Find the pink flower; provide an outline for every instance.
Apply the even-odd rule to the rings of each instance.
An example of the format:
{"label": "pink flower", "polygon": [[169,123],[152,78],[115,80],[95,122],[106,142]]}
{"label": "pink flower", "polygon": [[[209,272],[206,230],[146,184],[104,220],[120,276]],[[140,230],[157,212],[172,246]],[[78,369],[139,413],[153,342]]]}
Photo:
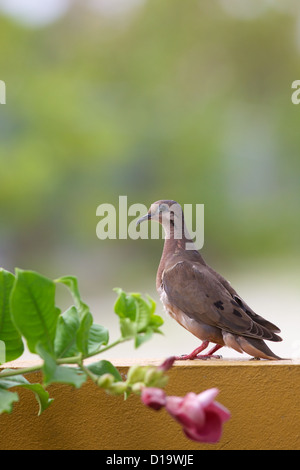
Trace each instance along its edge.
{"label": "pink flower", "polygon": [[188,438],[200,442],[205,442],[214,443],[219,441],[221,437],[223,428],[223,423],[230,418],[230,414],[228,410],[219,403],[214,401],[214,399],[218,393],[218,389],[214,388],[206,390],[198,395],[194,393],[189,393],[184,397],[170,396],[169,398],[161,389],[151,388],[145,388],[142,392],[142,401],[147,405],[157,410],[164,406],[171,416],[182,425],[184,432]]}
{"label": "pink flower", "polygon": [[214,388],[205,391],[197,395],[194,393],[189,393],[184,397],[167,397],[166,410],[183,426],[183,430],[190,439],[201,442],[218,442],[222,434],[223,423],[230,418],[230,414],[228,410],[219,403],[214,401],[214,399],[218,393],[218,389]]}
{"label": "pink flower", "polygon": [[154,387],[146,387],[142,389],[141,398],[142,402],[146,405],[156,410],[158,410],[162,407],[166,405],[166,396],[165,392],[161,389]]}

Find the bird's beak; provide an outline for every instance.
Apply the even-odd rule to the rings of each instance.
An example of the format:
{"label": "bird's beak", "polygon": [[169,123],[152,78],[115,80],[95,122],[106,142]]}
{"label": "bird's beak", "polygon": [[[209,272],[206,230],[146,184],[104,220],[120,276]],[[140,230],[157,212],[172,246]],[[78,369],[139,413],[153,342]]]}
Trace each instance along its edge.
{"label": "bird's beak", "polygon": [[136,227],[137,226],[142,222],[148,220],[152,219],[151,218],[151,214],[149,213],[147,213],[147,214],[143,216],[139,219],[138,220],[136,223]]}

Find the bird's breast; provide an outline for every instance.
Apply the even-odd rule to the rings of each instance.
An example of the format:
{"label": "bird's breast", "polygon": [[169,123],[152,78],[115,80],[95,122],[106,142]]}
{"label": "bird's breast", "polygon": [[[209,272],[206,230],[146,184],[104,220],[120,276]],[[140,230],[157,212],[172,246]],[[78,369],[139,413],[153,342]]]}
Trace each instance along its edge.
{"label": "bird's breast", "polygon": [[192,318],[185,313],[169,301],[167,294],[162,286],[158,290],[160,297],[162,303],[166,312],[183,327],[197,337],[203,341],[207,340],[221,344],[222,344],[222,338],[220,330],[212,326],[206,324],[197,319]]}

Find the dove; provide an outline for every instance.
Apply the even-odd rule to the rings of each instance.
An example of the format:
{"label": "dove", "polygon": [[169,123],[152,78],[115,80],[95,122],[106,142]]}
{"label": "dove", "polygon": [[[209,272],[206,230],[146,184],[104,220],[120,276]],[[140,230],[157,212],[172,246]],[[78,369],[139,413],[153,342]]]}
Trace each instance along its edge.
{"label": "dove", "polygon": [[[175,357],[177,360],[218,357],[213,354],[225,346],[258,359],[277,360],[282,359],[274,354],[264,340],[277,342],[283,339],[276,334],[281,332],[277,326],[254,312],[238,294],[227,280],[206,263],[202,256],[196,248],[187,230],[184,220],[184,216],[181,206],[174,200],[159,200],[151,205],[149,211],[137,221],[137,225],[145,221],[156,221],[163,226],[165,234],[164,246],[156,277],[156,287],[166,312],[184,328],[201,340],[202,344],[189,354]],[[208,347],[210,342],[216,345],[205,354],[199,354]]]}

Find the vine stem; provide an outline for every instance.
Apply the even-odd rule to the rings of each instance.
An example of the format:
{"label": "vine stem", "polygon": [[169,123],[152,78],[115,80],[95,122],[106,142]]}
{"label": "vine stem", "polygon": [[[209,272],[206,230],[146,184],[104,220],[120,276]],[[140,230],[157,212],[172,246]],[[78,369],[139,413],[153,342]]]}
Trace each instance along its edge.
{"label": "vine stem", "polygon": [[[56,360],[57,365],[68,364],[77,364],[80,368],[84,368],[86,373],[86,369],[83,364],[83,360],[87,358],[95,356],[104,352],[122,343],[131,339],[130,337],[125,338],[121,338],[111,343],[100,350],[93,353],[88,354],[83,358],[81,353],[77,356],[62,358]],[[3,378],[19,375],[23,375],[29,373],[41,370],[43,366],[43,364],[16,370],[11,370],[0,372],[0,379]]]}
{"label": "vine stem", "polygon": [[43,366],[43,364],[40,365],[16,370],[10,370],[2,372],[0,372],[0,379],[3,378],[19,375],[23,375],[28,373],[33,372],[40,370]]}

